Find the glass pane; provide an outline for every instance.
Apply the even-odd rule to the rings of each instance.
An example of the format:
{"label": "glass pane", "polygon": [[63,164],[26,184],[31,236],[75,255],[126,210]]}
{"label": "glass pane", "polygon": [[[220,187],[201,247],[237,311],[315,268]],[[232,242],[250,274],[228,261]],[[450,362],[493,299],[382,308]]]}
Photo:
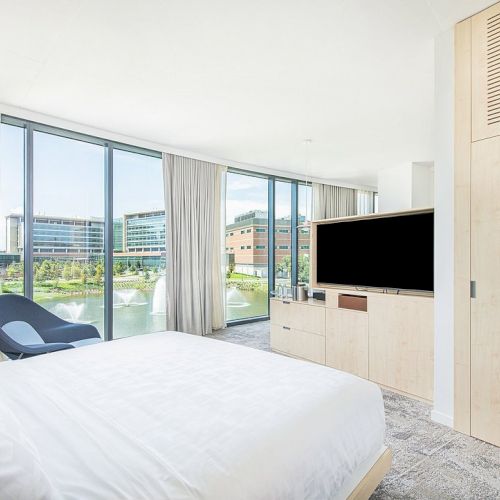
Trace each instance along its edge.
{"label": "glass pane", "polygon": [[23,243],[24,207],[24,141],[25,129],[1,123],[0,128],[0,293],[12,293],[23,294],[24,288]]}
{"label": "glass pane", "polygon": [[114,218],[113,223],[114,233],[113,264],[113,337],[117,338],[166,330],[165,220],[165,214],[162,163],[162,159],[118,150],[114,150],[113,171],[114,182],[113,201]]}
{"label": "glass pane", "polygon": [[227,175],[226,190],[226,317],[228,321],[268,315],[268,183],[267,179],[229,172]]}
{"label": "glass pane", "polygon": [[282,181],[276,181],[275,186],[275,287],[282,286],[287,287],[291,287],[291,242],[292,236],[291,229],[291,183]]}
{"label": "glass pane", "polygon": [[312,206],[312,187],[308,185],[299,184],[298,189],[298,221],[299,225],[298,232],[298,282],[309,284],[310,260],[310,227],[299,227],[311,222]]}
{"label": "glass pane", "polygon": [[94,324],[104,338],[103,318],[104,264],[104,147],[40,132],[34,132],[34,196],[33,251],[34,300],[61,318],[73,322]]}

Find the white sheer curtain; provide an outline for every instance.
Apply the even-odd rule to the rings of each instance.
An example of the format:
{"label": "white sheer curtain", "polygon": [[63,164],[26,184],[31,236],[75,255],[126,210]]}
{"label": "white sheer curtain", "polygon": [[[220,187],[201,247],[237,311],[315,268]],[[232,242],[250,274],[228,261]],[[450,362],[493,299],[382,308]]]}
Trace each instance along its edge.
{"label": "white sheer curtain", "polygon": [[207,334],[224,326],[224,313],[221,238],[222,224],[221,207],[222,179],[224,168],[215,164],[169,154],[163,154],[165,192],[167,248],[167,325],[169,330],[176,330],[201,335]]}
{"label": "white sheer curtain", "polygon": [[361,215],[370,214],[375,212],[375,206],[374,201],[375,197],[375,193],[371,191],[365,190],[357,190],[357,215]]}
{"label": "white sheer curtain", "polygon": [[347,216],[356,215],[356,190],[344,187],[313,183],[313,219],[317,220]]}

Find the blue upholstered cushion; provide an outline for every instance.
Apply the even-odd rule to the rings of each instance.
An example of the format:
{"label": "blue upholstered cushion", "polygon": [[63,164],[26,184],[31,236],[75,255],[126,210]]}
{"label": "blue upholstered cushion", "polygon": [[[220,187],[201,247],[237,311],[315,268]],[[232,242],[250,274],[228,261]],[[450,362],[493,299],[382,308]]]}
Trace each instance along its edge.
{"label": "blue upholstered cushion", "polygon": [[13,340],[19,344],[24,345],[30,345],[43,344],[45,343],[41,336],[37,332],[29,323],[22,321],[12,321],[7,323],[1,327],[6,334],[10,336]]}

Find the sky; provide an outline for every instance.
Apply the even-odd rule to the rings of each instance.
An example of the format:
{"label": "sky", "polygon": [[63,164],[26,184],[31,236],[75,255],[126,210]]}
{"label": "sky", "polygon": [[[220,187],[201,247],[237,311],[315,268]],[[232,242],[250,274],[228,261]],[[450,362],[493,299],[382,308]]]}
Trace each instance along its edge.
{"label": "sky", "polygon": [[[43,133],[34,132],[34,214],[75,217],[97,217],[104,218],[104,147]],[[115,150],[114,159],[114,217],[119,217],[126,213],[159,209],[164,209],[162,164],[161,159],[123,151]],[[5,250],[5,216],[11,213],[22,213],[23,199],[24,132],[21,128],[3,124],[0,127],[0,250]]]}
{"label": "sky", "polygon": [[[253,210],[268,210],[268,202],[267,179],[236,173],[230,172],[227,175],[226,188],[226,224],[233,224],[235,216]],[[286,217],[290,217],[291,211],[291,183],[277,180],[275,187],[275,209],[277,218]],[[299,189],[299,212],[302,216],[306,214],[306,187],[300,184]],[[307,201],[309,205],[307,213],[309,219],[311,216],[311,189],[309,186],[308,190]]]}

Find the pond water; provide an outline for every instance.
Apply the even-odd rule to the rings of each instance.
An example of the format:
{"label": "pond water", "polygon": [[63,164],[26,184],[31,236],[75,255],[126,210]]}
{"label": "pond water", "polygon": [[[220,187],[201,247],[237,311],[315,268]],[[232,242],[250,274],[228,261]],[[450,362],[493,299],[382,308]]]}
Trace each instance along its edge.
{"label": "pond water", "polygon": [[[118,338],[166,330],[166,315],[164,311],[158,313],[154,311],[154,291],[121,290],[124,300],[119,301],[115,291],[115,303],[113,309],[113,326],[114,338]],[[102,337],[104,336],[104,300],[103,295],[74,295],[50,300],[43,300],[38,303],[64,320],[80,323],[90,323],[97,327]]]}
{"label": "pond water", "polygon": [[[166,326],[165,302],[163,297],[159,298],[158,293],[164,294],[164,290],[156,291],[151,290],[143,291],[131,289],[127,290],[118,290],[114,292],[113,323],[114,338],[119,338],[165,330]],[[104,308],[103,295],[74,295],[60,298],[39,301],[40,305],[67,321],[92,324],[97,327],[102,337],[104,336]],[[267,294],[262,291],[244,291],[233,288],[227,290],[226,309],[227,320],[244,319],[268,314]]]}

